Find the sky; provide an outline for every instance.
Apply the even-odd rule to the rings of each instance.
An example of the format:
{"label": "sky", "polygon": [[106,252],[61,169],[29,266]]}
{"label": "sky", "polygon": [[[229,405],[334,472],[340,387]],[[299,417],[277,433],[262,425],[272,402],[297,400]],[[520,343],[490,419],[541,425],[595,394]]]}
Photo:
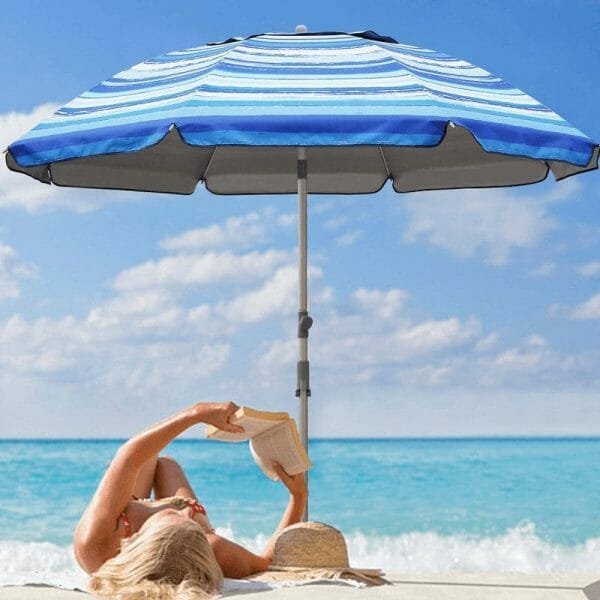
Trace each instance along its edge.
{"label": "sky", "polygon": [[[555,183],[552,176],[540,184],[519,188],[395,194],[389,185],[375,196],[309,197],[310,312],[315,321],[310,337],[311,383],[309,434],[315,437],[372,437],[600,435],[600,170]],[[2,159],[0,166],[0,437],[127,437],[155,420],[198,401],[225,401],[296,414],[296,197],[214,197],[201,186],[190,196],[53,188],[7,170]],[[24,0],[3,5],[0,20],[0,146],[4,148],[43,118],[94,84],[133,64],[168,51],[261,32],[292,32],[301,22],[311,31],[352,31],[370,29],[403,42],[441,51],[481,66],[538,99],[599,142],[600,3],[596,0],[392,1],[217,2],[139,1],[40,2]]]}

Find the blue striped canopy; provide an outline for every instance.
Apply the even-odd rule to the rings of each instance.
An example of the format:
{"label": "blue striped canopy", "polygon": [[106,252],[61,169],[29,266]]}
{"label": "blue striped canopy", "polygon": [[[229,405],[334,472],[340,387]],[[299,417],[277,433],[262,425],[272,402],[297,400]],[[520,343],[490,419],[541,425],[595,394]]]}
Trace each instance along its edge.
{"label": "blue striped canopy", "polygon": [[79,96],[10,146],[6,158],[9,168],[58,185],[192,193],[200,180],[216,193],[295,193],[297,147],[306,147],[310,193],[361,193],[377,191],[391,178],[396,191],[516,185],[541,181],[552,170],[557,180],[598,166],[598,145],[551,110],[486,70],[442,53],[403,44],[371,32],[349,33],[264,34],[167,53],[121,72]]}

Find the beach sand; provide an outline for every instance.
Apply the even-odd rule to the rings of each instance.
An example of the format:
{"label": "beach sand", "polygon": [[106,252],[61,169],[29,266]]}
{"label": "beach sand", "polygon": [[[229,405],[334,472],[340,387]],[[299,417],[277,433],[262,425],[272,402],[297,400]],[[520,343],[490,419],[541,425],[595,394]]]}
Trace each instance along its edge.
{"label": "beach sand", "polygon": [[[224,598],[239,596],[245,599],[282,600],[306,598],[310,600],[372,600],[376,599],[441,600],[600,600],[600,580],[598,574],[538,574],[473,574],[432,575],[397,574],[387,577],[393,585],[360,589],[340,584],[315,584],[253,592],[227,593]],[[81,600],[88,595],[82,592],[62,590],[45,586],[26,585],[0,588],[0,600]]]}

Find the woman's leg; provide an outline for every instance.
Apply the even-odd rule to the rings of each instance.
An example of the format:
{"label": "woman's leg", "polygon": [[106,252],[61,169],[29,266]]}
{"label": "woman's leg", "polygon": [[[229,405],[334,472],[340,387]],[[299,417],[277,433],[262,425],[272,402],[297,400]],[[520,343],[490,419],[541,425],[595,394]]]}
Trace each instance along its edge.
{"label": "woman's leg", "polygon": [[182,468],[173,458],[166,456],[162,456],[158,458],[154,475],[154,489],[155,499],[158,499],[171,496],[182,496],[197,499],[195,494]]}
{"label": "woman's leg", "polygon": [[156,455],[143,464],[137,476],[137,477],[132,494],[139,498],[149,498],[151,494],[155,478],[155,473],[158,462],[158,455]]}

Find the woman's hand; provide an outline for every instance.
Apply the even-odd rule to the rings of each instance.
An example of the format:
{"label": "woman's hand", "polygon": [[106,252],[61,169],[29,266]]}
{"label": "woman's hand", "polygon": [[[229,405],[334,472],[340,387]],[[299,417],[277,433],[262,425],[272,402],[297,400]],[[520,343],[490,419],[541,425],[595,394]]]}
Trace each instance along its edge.
{"label": "woman's hand", "polygon": [[240,407],[232,402],[225,402],[223,403],[198,403],[193,408],[201,422],[214,426],[221,430],[233,433],[244,433],[244,428],[230,423],[229,419]]}
{"label": "woman's hand", "polygon": [[278,462],[273,462],[273,467],[283,483],[289,491],[292,497],[306,499],[308,494],[308,490],[304,473],[300,473],[295,475],[289,475]]}
{"label": "woman's hand", "polygon": [[286,486],[290,493],[288,504],[278,526],[261,554],[268,564],[272,561],[274,551],[275,543],[280,532],[287,527],[300,521],[305,510],[308,497],[308,490],[304,473],[293,475],[289,475],[280,464],[274,461],[272,465],[283,483]]}

